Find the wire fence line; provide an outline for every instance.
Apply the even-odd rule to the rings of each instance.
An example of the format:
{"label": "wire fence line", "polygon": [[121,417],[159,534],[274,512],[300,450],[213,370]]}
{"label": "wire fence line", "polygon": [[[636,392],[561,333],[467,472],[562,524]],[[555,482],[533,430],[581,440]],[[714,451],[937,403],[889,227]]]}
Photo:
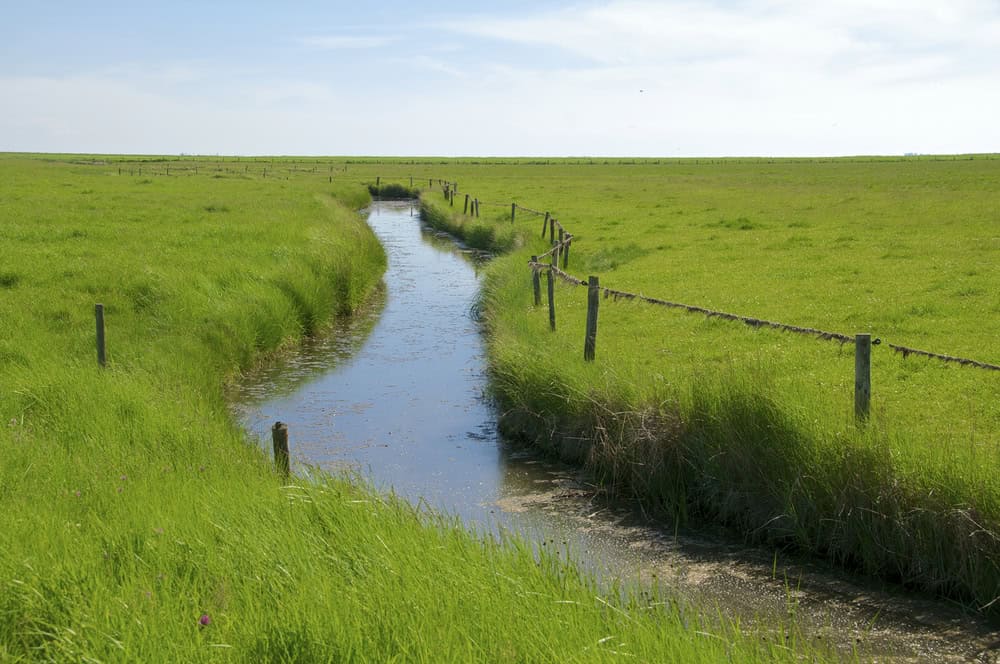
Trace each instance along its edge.
{"label": "wire fence line", "polygon": [[[740,322],[755,328],[768,328],[842,343],[856,343],[859,336],[772,321],[755,317],[742,315],[646,296],[642,294],[604,287],[598,287],[605,299],[638,300],[649,304],[701,314],[708,317]],[[555,227],[559,229],[560,241],[554,241],[548,251],[535,257],[528,264],[533,271],[551,271],[554,276],[571,285],[592,287],[590,282],[574,276],[558,267],[559,257],[565,257],[574,238],[559,221],[548,212],[543,212],[515,203],[489,203],[481,200],[479,204],[500,207],[510,207],[512,211],[517,210],[545,217],[542,233],[543,238],[547,230],[553,235]],[[898,344],[885,343],[890,349],[906,358],[912,355],[954,364],[993,371],[1000,371],[1000,366],[981,361],[918,349]],[[881,345],[883,340],[876,338],[871,341],[872,345]],[[551,263],[540,261],[546,257],[553,259]]]}
{"label": "wire fence line", "polygon": [[[295,163],[261,159],[246,159],[231,161],[200,161],[188,162],[183,165],[171,165],[170,160],[148,161],[118,161],[118,175],[161,176],[222,173],[237,174],[251,174],[250,167],[262,168],[264,178],[269,174],[324,174],[332,181],[333,174],[346,172],[348,167],[318,162]],[[558,267],[559,259],[563,259],[563,268],[567,268],[569,251],[574,237],[548,210],[544,212],[513,202],[509,204],[470,198],[474,215],[478,216],[479,207],[510,208],[513,223],[515,210],[545,218],[541,236],[550,235],[551,248],[528,263],[535,270],[550,270],[563,281],[578,286],[589,286],[588,282],[573,276]],[[756,318],[650,297],[637,293],[601,287],[604,298],[636,300],[656,305],[743,323],[753,327],[775,329],[843,343],[853,343],[857,340],[850,335]],[[885,343],[890,349],[906,358],[912,355],[985,370],[1000,371],[1000,365],[910,347],[898,344]],[[442,179],[428,178],[428,187],[439,186],[452,203],[454,194],[458,192],[458,182]],[[99,161],[75,162],[105,166],[115,162]],[[410,175],[409,180],[411,188],[423,179]],[[538,260],[545,257],[554,258],[553,263],[543,263]],[[328,165],[328,174],[317,167]],[[383,178],[377,177],[375,186],[380,186]],[[360,181],[361,185],[370,185],[371,181]],[[876,338],[873,343],[877,345],[882,341]],[[558,230],[558,241],[555,237]]]}

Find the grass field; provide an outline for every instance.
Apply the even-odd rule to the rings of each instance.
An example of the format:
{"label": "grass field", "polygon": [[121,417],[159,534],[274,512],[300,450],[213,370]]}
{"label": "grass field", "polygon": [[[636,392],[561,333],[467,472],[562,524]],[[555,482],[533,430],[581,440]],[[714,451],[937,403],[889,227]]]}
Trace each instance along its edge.
{"label": "grass field", "polygon": [[[782,661],[814,656],[796,642],[795,632],[748,635],[658,596],[625,592],[605,596],[571,565],[516,541],[483,541],[446,518],[429,515],[354,483],[322,477],[285,483],[233,422],[223,399],[223,385],[230,377],[356,307],[377,284],[386,259],[356,210],[369,200],[350,163],[6,155],[0,159],[0,248],[0,452],[0,661],[604,661],[629,655],[656,661]],[[94,302],[105,304],[109,363],[104,370],[95,364]]]}
{"label": "grass field", "polygon": [[[874,350],[872,417],[864,426],[853,415],[854,347],[638,303],[602,299],[596,363],[582,362],[586,289],[557,284],[557,331],[549,333],[546,306],[533,307],[527,257],[547,250],[540,217],[520,213],[511,232],[510,202],[553,214],[574,236],[568,272],[580,277],[599,275],[602,286],[707,308],[847,334],[867,331],[889,343],[999,364],[1000,350],[992,324],[1000,310],[1000,239],[995,191],[1000,178],[1000,160],[981,156],[961,159],[788,160],[516,164],[438,166],[465,191],[487,202],[476,225],[491,223],[506,235],[519,230],[529,238],[522,248],[494,265],[487,287],[492,362],[509,429],[567,457],[584,460],[610,484],[660,510],[669,518],[692,511],[733,524],[750,535],[812,551],[877,575],[953,596],[990,611],[1000,593],[1000,374],[892,352],[885,343]],[[438,193],[424,197],[433,217],[455,214]],[[369,168],[404,173],[413,166],[382,164]]]}

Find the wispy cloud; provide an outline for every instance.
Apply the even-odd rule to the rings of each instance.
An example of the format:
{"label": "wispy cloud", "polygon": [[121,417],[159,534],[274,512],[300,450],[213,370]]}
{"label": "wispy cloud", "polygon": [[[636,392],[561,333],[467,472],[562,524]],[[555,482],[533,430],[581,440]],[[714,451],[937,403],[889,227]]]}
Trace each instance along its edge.
{"label": "wispy cloud", "polygon": [[397,40],[393,37],[382,35],[328,35],[324,36],[314,36],[299,38],[299,43],[308,47],[320,50],[339,50],[380,48],[388,45]]}
{"label": "wispy cloud", "polygon": [[866,0],[839,0],[827,3],[802,3],[789,0],[750,0],[738,3],[666,2],[618,0],[580,8],[573,7],[522,16],[479,16],[444,22],[441,27],[452,32],[514,43],[546,46],[576,55],[582,63],[597,65],[682,65],[691,60],[747,61],[763,72],[810,68],[836,71],[861,66],[909,65],[913,70],[941,71],[942,56],[956,69],[982,64],[982,50],[989,53],[994,66],[1000,56],[1000,5],[986,0],[955,0],[946,4],[935,0],[886,0],[874,5]]}

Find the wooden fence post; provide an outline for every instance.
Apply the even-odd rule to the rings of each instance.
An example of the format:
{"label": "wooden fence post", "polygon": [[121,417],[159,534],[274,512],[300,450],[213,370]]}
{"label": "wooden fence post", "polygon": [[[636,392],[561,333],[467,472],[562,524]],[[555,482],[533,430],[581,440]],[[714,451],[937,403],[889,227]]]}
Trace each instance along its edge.
{"label": "wooden fence post", "polygon": [[454,197],[455,193],[454,190],[450,190],[450,197],[449,195],[450,202],[450,206],[454,207]]}
{"label": "wooden fence post", "polygon": [[380,176],[377,176],[376,181],[376,186],[377,188],[380,187]]}
{"label": "wooden fence post", "polygon": [[858,420],[866,420],[870,411],[871,385],[871,334],[856,334],[855,342],[855,415]]}
{"label": "wooden fence post", "polygon": [[431,188],[433,187],[433,181],[434,180],[430,179],[428,181],[428,187]]}
{"label": "wooden fence post", "polygon": [[541,237],[544,238],[546,234],[550,216],[548,211],[547,213],[546,211],[543,223],[543,227]]}
{"label": "wooden fence post", "polygon": [[568,267],[568,257],[572,239],[572,235],[567,233],[565,239],[566,243],[563,249],[563,268],[565,271]]}
{"label": "wooden fence post", "polygon": [[584,352],[584,361],[593,361],[595,357],[598,315],[600,289],[598,276],[590,276],[588,280],[588,302],[585,339]]}
{"label": "wooden fence post", "polygon": [[558,221],[554,218],[550,220],[549,235],[550,245],[554,243],[555,239],[555,226]]}
{"label": "wooden fence post", "polygon": [[463,210],[463,215],[467,214],[468,213],[469,201],[470,199],[469,194],[465,193],[465,200]]}
{"label": "wooden fence post", "polygon": [[409,178],[410,186],[411,190],[413,186],[413,179],[412,175]]}
{"label": "wooden fence post", "polygon": [[550,330],[555,332],[556,326],[556,322],[554,296],[554,273],[552,268],[554,268],[556,259],[554,253],[551,257],[551,266],[547,273],[547,288],[549,311]]}
{"label": "wooden fence post", "polygon": [[277,470],[286,478],[289,474],[289,459],[288,428],[287,424],[277,421],[272,427],[272,438],[275,463]]}
{"label": "wooden fence post", "polygon": [[476,198],[474,200],[475,216],[477,219],[480,215],[479,206],[479,200],[480,199]]}
{"label": "wooden fence post", "polygon": [[95,306],[96,338],[96,342],[97,360],[100,367],[106,367],[105,329],[104,318],[104,305],[98,302]]}
{"label": "wooden fence post", "polygon": [[532,279],[534,299],[534,305],[536,306],[540,305],[541,298],[540,279],[537,265],[536,265],[538,258],[535,254],[531,258]]}
{"label": "wooden fence post", "polygon": [[515,220],[516,203],[512,202],[511,207],[511,223],[513,224]]}

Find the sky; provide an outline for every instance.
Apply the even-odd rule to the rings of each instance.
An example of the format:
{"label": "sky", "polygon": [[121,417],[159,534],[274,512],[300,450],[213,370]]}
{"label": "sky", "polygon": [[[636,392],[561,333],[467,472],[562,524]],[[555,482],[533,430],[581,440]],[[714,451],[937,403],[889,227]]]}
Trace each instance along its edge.
{"label": "sky", "polygon": [[720,0],[713,2],[661,0],[512,0],[496,3],[381,0],[377,2],[186,2],[63,2],[0,0],[0,151],[236,155],[591,156],[675,157],[936,154],[1000,151],[1000,0]]}

